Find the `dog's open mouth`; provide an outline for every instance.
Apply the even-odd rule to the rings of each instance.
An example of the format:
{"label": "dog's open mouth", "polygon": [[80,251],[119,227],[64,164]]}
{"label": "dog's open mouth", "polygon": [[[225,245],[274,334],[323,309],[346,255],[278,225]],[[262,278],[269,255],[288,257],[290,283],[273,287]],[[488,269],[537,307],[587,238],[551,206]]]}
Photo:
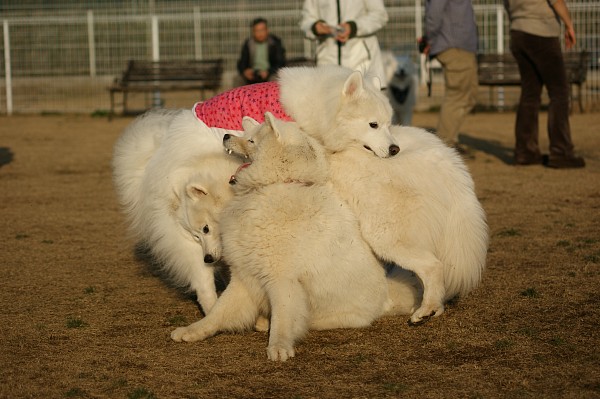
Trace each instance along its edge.
{"label": "dog's open mouth", "polygon": [[[233,185],[237,183],[236,175],[243,169],[251,165],[251,162],[248,162],[241,164],[236,171],[236,173],[230,177],[229,184]],[[230,151],[229,149],[228,151]]]}

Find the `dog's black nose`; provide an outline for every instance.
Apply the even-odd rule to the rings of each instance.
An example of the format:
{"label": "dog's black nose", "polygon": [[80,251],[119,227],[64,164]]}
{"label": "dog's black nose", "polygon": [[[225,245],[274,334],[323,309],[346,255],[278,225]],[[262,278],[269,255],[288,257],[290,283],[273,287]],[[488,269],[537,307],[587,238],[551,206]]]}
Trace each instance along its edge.
{"label": "dog's black nose", "polygon": [[223,141],[226,141],[230,139],[231,135],[229,134],[225,134],[223,138]]}
{"label": "dog's black nose", "polygon": [[389,148],[389,152],[390,156],[394,156],[399,153],[400,149],[398,145],[392,144]]}
{"label": "dog's black nose", "polygon": [[209,263],[209,264],[214,262],[215,261],[212,255],[208,254],[206,256],[205,254],[204,261],[205,263]]}

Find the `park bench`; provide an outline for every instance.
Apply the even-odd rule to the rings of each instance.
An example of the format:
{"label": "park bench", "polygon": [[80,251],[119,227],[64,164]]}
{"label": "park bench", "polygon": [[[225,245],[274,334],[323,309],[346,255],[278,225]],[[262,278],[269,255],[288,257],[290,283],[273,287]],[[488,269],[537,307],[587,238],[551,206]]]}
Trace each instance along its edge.
{"label": "park bench", "polygon": [[286,60],[286,67],[312,67],[316,66],[316,63],[314,59],[309,58],[302,56],[298,57],[296,57],[290,58]]}
{"label": "park bench", "polygon": [[[521,86],[521,79],[517,63],[513,56],[508,53],[503,54],[478,54],[478,74],[479,86],[490,86],[490,99],[492,96],[493,87],[508,86]],[[573,86],[577,86],[577,98],[580,111],[584,111],[581,92],[583,83],[585,83],[587,77],[588,61],[588,54],[585,50],[578,52],[567,52],[563,54],[567,76],[570,88],[571,105],[573,101]]]}
{"label": "park bench", "polygon": [[115,79],[114,83],[109,87],[111,107],[109,115],[109,120],[115,113],[115,93],[122,93],[123,114],[127,114],[127,95],[131,92],[145,92],[149,93],[171,91],[179,91],[200,90],[201,99],[204,99],[206,90],[215,91],[219,89],[221,85],[223,72],[223,59],[213,59],[209,60],[158,61],[130,60],[122,76]]}

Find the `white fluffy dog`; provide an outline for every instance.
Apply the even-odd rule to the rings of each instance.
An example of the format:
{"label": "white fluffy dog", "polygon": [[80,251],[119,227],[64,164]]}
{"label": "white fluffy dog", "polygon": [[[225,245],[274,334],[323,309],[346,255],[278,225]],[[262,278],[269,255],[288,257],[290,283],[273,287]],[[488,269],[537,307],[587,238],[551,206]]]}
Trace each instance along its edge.
{"label": "white fluffy dog", "polygon": [[[131,124],[116,144],[113,162],[115,183],[121,204],[136,237],[145,242],[179,284],[189,285],[196,294],[204,312],[208,312],[216,300],[212,266],[204,264],[217,260],[220,253],[216,216],[228,192],[217,193],[211,184],[221,187],[223,181],[236,170],[223,159],[222,139],[224,134],[240,134],[242,115],[249,115],[262,120],[266,111],[272,111],[284,116],[288,109],[282,109],[279,99],[279,83],[269,82],[264,84],[243,86],[223,93],[195,106],[193,110],[151,111]],[[305,98],[296,105],[304,108],[307,102],[321,101],[338,103],[342,97],[344,103],[350,105],[360,100],[376,107],[385,107],[385,98],[365,81],[360,73],[334,66],[314,68],[297,68],[304,72],[298,82],[294,82],[294,89],[320,83],[328,94],[317,99]],[[388,133],[380,136],[373,135],[374,140],[371,144],[381,156],[387,156],[390,151],[397,149]],[[307,127],[313,126],[313,120],[321,119],[330,121],[331,108],[326,104],[314,113],[298,117],[297,121]],[[185,191],[185,183],[194,174],[198,174],[197,183],[210,189],[205,197],[189,195],[203,190]],[[389,122],[372,120],[368,130],[388,129]],[[189,211],[204,208],[211,216],[190,217]],[[362,128],[364,124],[359,115],[353,120],[343,113],[343,119]],[[189,207],[191,198],[204,199],[197,207]],[[200,245],[191,242],[195,235]],[[209,229],[207,234],[197,234],[204,232],[204,225]]]}
{"label": "white fluffy dog", "polygon": [[[421,279],[424,291],[421,306],[411,315],[411,322],[416,324],[443,313],[445,301],[459,294],[464,296],[479,284],[484,269],[488,240],[488,231],[484,213],[474,191],[474,183],[465,165],[456,152],[443,144],[437,137],[417,128],[394,127],[390,133],[392,110],[385,96],[375,92],[376,88],[361,79],[348,79],[343,86],[342,96],[336,95],[334,80],[318,71],[291,68],[280,71],[281,103],[293,119],[302,121],[301,128],[324,145],[330,154],[332,178],[336,191],[353,209],[359,219],[362,235],[378,257],[413,272]],[[300,86],[298,82],[305,81],[308,74],[314,84]],[[322,112],[325,106],[330,112]]]}
{"label": "white fluffy dog", "polygon": [[389,99],[394,112],[393,123],[408,126],[412,124],[413,111],[417,100],[418,86],[417,68],[409,55],[395,55],[391,52],[385,50],[382,54],[384,59],[384,66],[386,71],[387,83],[386,93]]}
{"label": "white fluffy dog", "polygon": [[236,174],[234,189],[236,195],[223,210],[221,224],[225,260],[230,267],[231,281],[212,311],[203,319],[189,326],[176,329],[171,336],[175,341],[194,341],[206,339],[220,331],[250,329],[260,315],[270,316],[271,325],[267,351],[269,359],[283,361],[295,355],[294,344],[310,329],[365,327],[384,313],[410,313],[418,300],[417,291],[406,274],[396,274],[396,279],[388,283],[384,268],[361,237],[357,220],[351,209],[334,191],[329,182],[329,168],[325,151],[316,140],[301,132],[295,123],[278,121],[268,112],[264,124],[258,127],[246,121],[248,138],[226,138],[224,142],[228,149],[249,157],[251,164],[244,167]]}
{"label": "white fluffy dog", "polygon": [[160,110],[149,112],[135,120],[124,132],[115,144],[113,159],[113,176],[118,198],[129,223],[130,230],[136,239],[144,243],[177,284],[191,288],[196,294],[199,303],[206,314],[217,300],[212,264],[220,259],[222,250],[220,239],[218,216],[220,211],[233,194],[228,181],[239,165],[239,161],[225,154],[220,143],[222,135],[210,129],[194,118],[189,110],[170,111]]}
{"label": "white fluffy dog", "polygon": [[411,322],[416,324],[443,313],[445,302],[457,295],[465,295],[479,284],[484,269],[488,242],[488,231],[484,212],[475,194],[473,181],[459,155],[444,144],[435,136],[419,128],[393,126],[392,131],[401,152],[392,158],[383,159],[375,157],[361,148],[352,147],[330,156],[333,183],[337,191],[352,207],[359,219],[363,236],[380,258],[415,272],[422,282],[424,291],[422,304],[411,317]]}

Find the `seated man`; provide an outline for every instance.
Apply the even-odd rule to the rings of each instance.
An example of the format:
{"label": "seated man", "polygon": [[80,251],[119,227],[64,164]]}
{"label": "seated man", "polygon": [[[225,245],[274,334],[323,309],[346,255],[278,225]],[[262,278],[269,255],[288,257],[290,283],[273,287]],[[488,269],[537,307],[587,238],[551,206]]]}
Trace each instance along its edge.
{"label": "seated man", "polygon": [[267,22],[264,18],[256,18],[252,23],[252,37],[246,40],[243,45],[241,51],[241,56],[237,64],[238,71],[247,84],[265,82],[270,80],[275,74],[279,68],[285,66],[285,50],[280,39],[273,34],[269,34]]}

